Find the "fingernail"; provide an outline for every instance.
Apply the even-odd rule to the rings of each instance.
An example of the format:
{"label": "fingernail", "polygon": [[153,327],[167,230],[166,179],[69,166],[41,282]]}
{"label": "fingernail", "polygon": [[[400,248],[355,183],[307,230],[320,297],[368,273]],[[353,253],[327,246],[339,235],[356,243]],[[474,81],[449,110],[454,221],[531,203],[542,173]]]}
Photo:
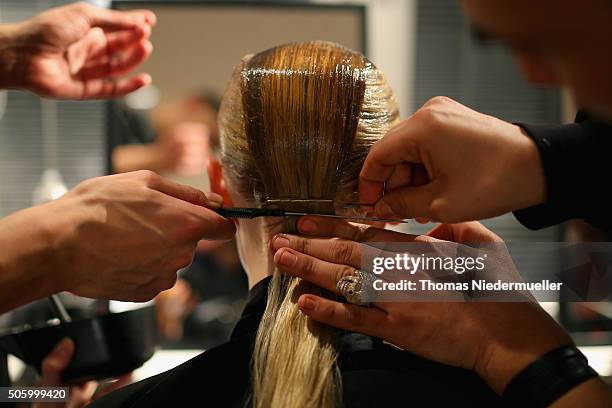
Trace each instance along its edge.
{"label": "fingernail", "polygon": [[395,214],[391,208],[386,202],[382,201],[375,205],[375,214],[383,218],[394,218]]}
{"label": "fingernail", "polygon": [[300,221],[298,227],[299,227],[299,231],[305,233],[315,233],[317,230],[317,225],[314,221],[307,219],[305,219]]}
{"label": "fingernail", "polygon": [[219,208],[222,206],[223,202],[223,197],[218,194],[212,192],[208,192],[206,193],[205,193],[207,200],[210,206],[214,208]]}
{"label": "fingernail", "polygon": [[298,303],[300,310],[305,311],[312,311],[316,308],[316,304],[311,298],[307,297],[303,297],[299,299]]}
{"label": "fingernail", "polygon": [[273,237],[272,242],[272,249],[275,251],[281,248],[290,246],[290,242],[288,238],[284,235],[282,234],[278,234]]}
{"label": "fingernail", "polygon": [[293,266],[297,260],[297,256],[289,251],[286,250],[281,253],[279,260],[279,263],[284,266]]}
{"label": "fingernail", "polygon": [[53,354],[63,357],[67,356],[72,346],[73,341],[69,338],[64,338],[57,344],[53,351]]}

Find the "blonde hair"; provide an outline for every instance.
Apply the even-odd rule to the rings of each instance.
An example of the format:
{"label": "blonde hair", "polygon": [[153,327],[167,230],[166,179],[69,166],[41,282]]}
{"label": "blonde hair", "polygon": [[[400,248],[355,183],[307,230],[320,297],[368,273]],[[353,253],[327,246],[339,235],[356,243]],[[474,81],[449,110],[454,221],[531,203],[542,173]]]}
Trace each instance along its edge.
{"label": "blonde hair", "polygon": [[[228,178],[239,193],[259,206],[279,206],[290,210],[334,213],[342,210],[342,203],[356,198],[358,175],[368,150],[374,142],[383,136],[398,119],[397,105],[383,74],[362,55],[334,43],[316,41],[283,45],[244,58],[235,70],[222,102],[219,118],[223,164]],[[252,364],[253,390],[253,406],[258,407],[333,407],[341,404],[341,383],[337,364],[337,333],[331,328],[311,321],[297,309],[297,300],[302,293],[326,294],[323,290],[299,279],[275,271],[269,287],[267,306],[257,333]],[[295,220],[286,220],[280,228],[286,232],[295,232]]]}

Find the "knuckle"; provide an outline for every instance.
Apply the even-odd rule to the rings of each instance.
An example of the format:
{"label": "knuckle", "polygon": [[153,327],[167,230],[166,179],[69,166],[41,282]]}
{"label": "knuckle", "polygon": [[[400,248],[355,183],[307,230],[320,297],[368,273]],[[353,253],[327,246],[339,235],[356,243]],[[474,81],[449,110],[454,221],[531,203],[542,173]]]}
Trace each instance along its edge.
{"label": "knuckle", "polygon": [[140,170],[135,172],[135,175],[147,185],[147,186],[152,187],[157,186],[161,178],[158,174],[150,170]]}
{"label": "knuckle", "polygon": [[309,250],[311,246],[309,240],[304,238],[294,236],[289,239],[291,247],[292,248],[299,252],[307,254],[309,253],[308,250]]}
{"label": "knuckle", "polygon": [[420,109],[415,113],[415,117],[425,124],[431,129],[434,129],[439,127],[441,123],[440,112],[438,108],[432,105],[428,105]]}
{"label": "knuckle", "polygon": [[158,284],[158,292],[161,292],[169,289],[173,287],[176,283],[177,278],[176,274],[172,274],[172,275],[160,280]]}
{"label": "knuckle", "polygon": [[346,312],[346,321],[350,328],[354,329],[360,327],[363,321],[363,313],[359,306],[348,305]]}
{"label": "knuckle", "polygon": [[362,236],[362,232],[363,230],[360,225],[348,223],[342,223],[337,226],[335,231],[336,235],[354,241],[360,241]]}
{"label": "knuckle", "polygon": [[338,282],[343,278],[347,276],[353,276],[355,273],[356,269],[352,267],[346,266],[340,266],[338,270],[337,271],[335,278],[335,282]]}
{"label": "knuckle", "polygon": [[323,319],[328,322],[332,322],[336,320],[337,316],[337,312],[335,308],[331,305],[327,304],[323,304],[320,308],[320,314]]}
{"label": "knuckle", "polygon": [[381,230],[377,228],[372,226],[363,226],[361,229],[361,238],[360,242],[370,242],[374,240],[379,232]]}
{"label": "knuckle", "polygon": [[439,199],[434,199],[429,206],[429,211],[431,219],[438,221],[443,220],[448,221],[450,216],[449,212],[450,212],[451,208],[449,205],[447,200]]}
{"label": "knuckle", "polygon": [[354,249],[355,244],[351,242],[343,241],[337,241],[332,249],[332,253],[335,255],[335,259],[340,263],[344,264],[351,263],[355,254],[355,247]]}
{"label": "knuckle", "polygon": [[[194,255],[194,251],[190,251],[190,252],[183,254],[180,255],[176,258],[175,263],[176,269],[180,269],[188,266],[192,263]],[[174,279],[176,278],[175,274],[176,270],[172,273]]]}
{"label": "knuckle", "polygon": [[91,11],[92,7],[91,5],[84,1],[80,1],[75,3],[72,5],[74,11],[85,14],[86,13],[90,11]]}
{"label": "knuckle", "polygon": [[315,274],[316,268],[315,263],[313,258],[307,257],[302,257],[298,256],[297,268],[300,270],[303,277],[309,277]]}
{"label": "knuckle", "polygon": [[88,179],[83,181],[76,186],[73,191],[77,192],[78,193],[85,193],[89,191],[96,183],[99,178],[100,177],[95,177],[97,178]]}
{"label": "knuckle", "polygon": [[452,99],[446,96],[437,96],[430,98],[427,103],[427,104],[438,105],[443,105],[452,103],[453,101]]}
{"label": "knuckle", "polygon": [[391,199],[383,201],[388,204],[394,214],[398,214],[405,215],[412,213],[412,209],[410,203],[402,196],[392,200]]}

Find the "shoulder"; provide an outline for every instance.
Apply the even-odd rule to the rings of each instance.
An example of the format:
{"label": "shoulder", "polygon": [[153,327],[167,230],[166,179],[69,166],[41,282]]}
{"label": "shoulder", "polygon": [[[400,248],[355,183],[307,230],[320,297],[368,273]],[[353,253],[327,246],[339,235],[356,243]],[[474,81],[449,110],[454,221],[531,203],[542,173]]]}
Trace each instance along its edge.
{"label": "shoulder", "polygon": [[214,406],[235,406],[244,405],[245,392],[249,387],[249,367],[251,354],[249,342],[242,340],[229,342],[209,350],[174,368],[158,375],[130,385],[114,392],[92,403],[89,407],[95,408],[106,407],[147,407],[191,406],[194,402],[201,401]]}

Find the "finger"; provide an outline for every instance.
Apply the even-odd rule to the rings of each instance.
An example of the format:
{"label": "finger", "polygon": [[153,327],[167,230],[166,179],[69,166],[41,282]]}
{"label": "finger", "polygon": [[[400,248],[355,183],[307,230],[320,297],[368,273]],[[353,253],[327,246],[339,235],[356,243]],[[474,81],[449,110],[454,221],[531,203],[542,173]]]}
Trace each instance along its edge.
{"label": "finger", "polygon": [[346,330],[357,332],[379,338],[384,338],[385,333],[389,324],[386,313],[384,311],[374,307],[363,307],[350,304],[336,302],[313,295],[302,295],[298,300],[298,306],[302,312],[314,320],[335,327]]}
{"label": "finger", "polygon": [[110,393],[131,383],[133,379],[132,372],[124,375],[117,378],[117,380],[104,387],[102,390],[95,394],[94,399],[98,399]]}
{"label": "finger", "polygon": [[125,30],[109,33],[105,33],[105,47],[99,49],[90,55],[90,60],[94,60],[98,58],[106,57],[110,54],[117,53],[129,48],[135,44],[141,42],[150,38],[151,30],[150,26],[145,25],[135,29]]}
{"label": "finger", "polygon": [[66,403],[65,408],[81,408],[87,405],[92,399],[99,384],[95,381],[90,381],[83,384],[71,387],[69,401]]}
{"label": "finger", "polygon": [[[407,234],[375,227],[363,224],[331,219],[325,217],[305,216],[298,220],[298,230],[302,233],[308,235],[315,235],[321,237],[337,237],[352,241],[361,242],[410,242],[414,239],[415,235]],[[329,245],[329,240],[324,241]]]}
{"label": "finger", "polygon": [[355,275],[356,268],[348,265],[331,263],[293,250],[288,248],[283,248],[274,253],[274,262],[277,267],[284,272],[293,276],[299,277],[334,293],[339,294],[336,287],[338,281],[345,276],[351,276]]}
{"label": "finger", "polygon": [[412,185],[412,163],[402,163],[395,166],[391,175],[387,181],[385,188],[386,188],[386,191],[392,191],[399,188]]}
{"label": "finger", "polygon": [[105,33],[103,29],[96,27],[89,30],[85,36],[68,47],[67,54],[70,67],[70,71],[73,75],[80,70],[86,63],[93,65],[100,65],[107,62],[114,54],[122,52],[148,39],[151,32],[150,26],[146,25],[136,28],[109,33]]}
{"label": "finger", "polygon": [[[178,239],[189,244],[193,244],[194,252],[197,242],[203,239],[214,240],[228,240],[234,237],[236,230],[236,224],[230,219],[224,218],[216,212],[206,207],[200,205],[196,205],[164,194],[159,204],[173,213],[180,213],[184,222],[184,226],[181,230],[182,234]],[[184,264],[179,267],[184,267]]]}
{"label": "finger", "polygon": [[116,53],[94,63],[88,63],[78,74],[83,81],[101,78],[114,77],[120,76],[129,73],[147,59],[152,54],[152,44],[148,41],[143,41],[120,53]]}
{"label": "finger", "polygon": [[427,233],[428,236],[442,240],[451,241],[461,243],[472,243],[495,242],[503,242],[503,240],[497,235],[478,222],[473,221],[454,224],[440,224]]}
{"label": "finger", "polygon": [[139,178],[151,189],[159,192],[171,199],[163,203],[169,207],[193,216],[192,228],[186,231],[186,237],[190,240],[210,239],[223,240],[233,238],[236,230],[234,222],[221,216],[211,209],[217,209],[221,207],[223,200],[220,195],[213,193],[205,193],[193,187],[177,183],[150,171],[139,171],[122,174],[123,178]]}
{"label": "finger", "polygon": [[75,348],[74,342],[68,338],[63,338],[54,348],[43,360],[41,370],[41,385],[46,386],[58,386],[62,384],[61,377],[62,372],[67,368],[73,356]]}
{"label": "finger", "polygon": [[151,77],[147,74],[139,74],[130,78],[116,80],[107,78],[95,79],[84,81],[73,81],[66,89],[65,93],[69,98],[92,99],[104,99],[121,97],[151,83]]}
{"label": "finger", "polygon": [[75,10],[79,13],[81,17],[85,17],[91,27],[97,26],[109,30],[117,30],[129,28],[145,24],[153,26],[156,24],[156,17],[154,13],[148,10],[141,10],[121,11],[95,7],[81,3],[74,6]]}
{"label": "finger", "polygon": [[142,178],[148,187],[168,195],[195,205],[216,209],[221,208],[223,201],[222,197],[215,193],[206,193],[193,187],[175,182],[149,171],[132,172],[132,175]]}
{"label": "finger", "polygon": [[[135,45],[144,41],[148,41],[151,34],[151,29],[148,25],[130,30],[123,30],[112,33],[103,33],[104,37],[103,41],[99,41],[92,47],[88,56],[88,60],[93,64],[100,64],[106,61],[115,54],[123,52],[127,50]],[[94,27],[91,31],[96,29]]]}
{"label": "finger", "polygon": [[377,202],[374,208],[374,215],[383,218],[424,218],[433,220],[437,220],[435,212],[436,205],[434,201],[438,198],[438,181],[433,182],[420,186],[403,187],[387,193]]}
{"label": "finger", "polygon": [[337,264],[349,265],[356,268],[360,267],[362,260],[362,256],[360,244],[356,242],[342,239],[314,238],[306,238],[293,235],[281,234],[277,234],[271,241],[272,250],[277,251],[282,248],[290,248],[294,251]]}
{"label": "finger", "polygon": [[367,156],[359,176],[359,182],[360,202],[367,203],[374,203],[382,196],[384,189],[384,183],[390,178],[396,165],[403,163],[422,163],[419,147],[415,137],[419,130],[419,126],[413,123],[409,118],[395,127],[381,139],[374,144]]}
{"label": "finger", "polygon": [[106,37],[104,31],[98,27],[94,27],[87,32],[84,37],[69,46],[66,53],[70,73],[74,75],[84,66],[86,61],[89,57],[91,55],[105,49],[106,47]]}

